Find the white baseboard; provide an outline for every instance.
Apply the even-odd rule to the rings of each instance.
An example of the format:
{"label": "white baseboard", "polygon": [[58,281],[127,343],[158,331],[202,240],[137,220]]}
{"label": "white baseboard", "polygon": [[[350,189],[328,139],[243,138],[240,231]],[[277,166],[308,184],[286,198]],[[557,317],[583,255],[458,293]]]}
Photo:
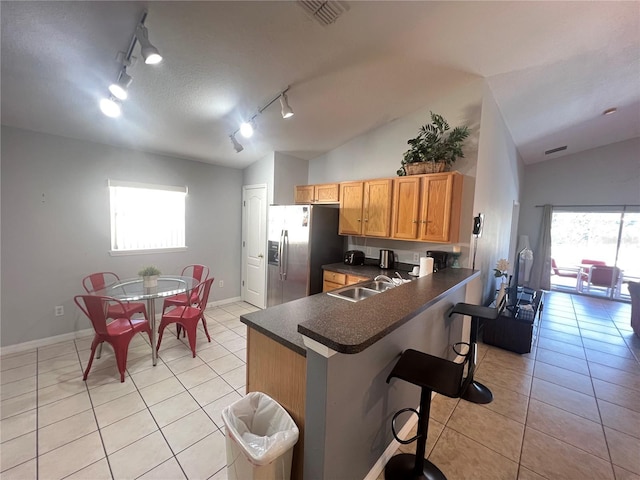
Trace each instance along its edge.
{"label": "white baseboard", "polygon": [[217,301],[207,303],[207,308],[212,308],[217,306],[224,305],[230,303],[240,302],[242,301],[241,297],[231,297],[233,298],[229,298]]}
{"label": "white baseboard", "polygon": [[[22,352],[55,344],[88,336],[92,336],[94,332],[93,328],[90,328],[77,331],[22,343],[3,347],[0,347],[0,355],[7,355]],[[241,297],[234,297],[207,303],[207,308],[212,308],[218,306],[241,301]],[[159,324],[161,315],[159,313],[156,317],[156,323]]]}
{"label": "white baseboard", "polygon": [[13,345],[2,347],[0,347],[0,355],[5,355],[17,353],[51,345],[67,341],[94,335],[93,327],[73,332],[35,340]]}

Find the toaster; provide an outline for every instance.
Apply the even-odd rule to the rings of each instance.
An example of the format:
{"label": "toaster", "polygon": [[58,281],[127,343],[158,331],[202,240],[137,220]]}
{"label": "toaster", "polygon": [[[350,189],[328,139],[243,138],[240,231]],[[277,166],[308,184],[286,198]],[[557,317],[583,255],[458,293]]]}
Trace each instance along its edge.
{"label": "toaster", "polygon": [[363,265],[364,263],[365,256],[363,251],[355,250],[348,250],[344,255],[344,264],[349,265]]}

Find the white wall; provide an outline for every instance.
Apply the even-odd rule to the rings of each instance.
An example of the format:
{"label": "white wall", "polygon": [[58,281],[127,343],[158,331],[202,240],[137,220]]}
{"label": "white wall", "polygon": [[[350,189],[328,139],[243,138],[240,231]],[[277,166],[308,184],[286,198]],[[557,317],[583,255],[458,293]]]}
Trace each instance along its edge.
{"label": "white wall", "polygon": [[[207,264],[216,280],[210,299],[216,301],[240,296],[241,189],[243,173],[239,170],[214,166],[196,162],[6,127],[2,127],[1,211],[2,215],[1,250],[2,272],[1,345],[5,346],[72,332],[90,327],[73,302],[74,295],[84,293],[80,282],[87,274],[98,271],[114,271],[122,277],[137,276],[137,272],[143,265],[156,264],[165,273],[178,273],[187,263]],[[187,252],[113,257],[109,255],[110,241],[108,178],[149,183],[188,186],[186,234],[188,248]],[[64,306],[65,316],[54,317],[55,305]],[[218,288],[218,280],[224,280],[224,288]]]}
{"label": "white wall", "polygon": [[272,204],[274,200],[274,182],[275,160],[275,154],[272,152],[247,167],[243,171],[243,185],[250,185],[267,184],[267,196],[268,204]]}
{"label": "white wall", "polygon": [[552,204],[557,206],[568,205],[640,205],[640,137],[602,147],[581,152],[561,158],[529,165],[524,168],[525,181],[523,190],[519,228],[520,233],[529,235],[531,246],[535,249],[538,241],[542,212],[536,205]]}
{"label": "white wall", "polygon": [[282,205],[295,203],[294,191],[296,185],[303,185],[307,184],[308,174],[308,161],[297,158],[280,152],[275,152],[274,182],[274,199],[273,203]]}
{"label": "white wall", "polygon": [[[509,132],[489,87],[486,86],[482,104],[481,129],[476,176],[475,193],[473,204],[474,215],[484,213],[484,225],[482,235],[478,240],[478,246],[475,268],[483,271],[481,299],[485,301],[493,296],[496,281],[492,274],[498,259],[502,258],[511,259],[516,239],[511,237],[518,219],[513,217],[514,204],[519,201],[523,175],[523,165]],[[474,243],[471,235],[470,242]]]}

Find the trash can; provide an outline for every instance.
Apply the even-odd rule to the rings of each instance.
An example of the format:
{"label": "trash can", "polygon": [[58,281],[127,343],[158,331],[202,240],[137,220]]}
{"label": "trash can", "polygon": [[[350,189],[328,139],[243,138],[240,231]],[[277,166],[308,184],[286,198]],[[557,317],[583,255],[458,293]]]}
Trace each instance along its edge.
{"label": "trash can", "polygon": [[290,480],[293,448],[298,439],[299,431],[293,420],[282,406],[263,392],[252,392],[222,410],[222,418],[225,425],[225,437],[227,461],[227,480],[247,480],[251,479]]}

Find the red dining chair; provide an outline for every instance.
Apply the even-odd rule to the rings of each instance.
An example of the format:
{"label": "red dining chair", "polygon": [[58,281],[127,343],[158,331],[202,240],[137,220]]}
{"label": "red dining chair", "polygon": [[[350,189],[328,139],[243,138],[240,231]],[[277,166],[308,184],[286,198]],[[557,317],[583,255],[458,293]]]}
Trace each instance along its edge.
{"label": "red dining chair", "polygon": [[[186,306],[194,304],[198,302],[198,295],[197,288],[194,288],[191,292],[174,295],[165,299],[163,305],[163,316],[166,309],[172,307]],[[209,268],[203,265],[195,264],[193,265],[189,265],[183,268],[181,276],[190,277],[194,278],[199,284],[207,280],[209,276]]]}
{"label": "red dining chair", "polygon": [[196,355],[196,339],[198,322],[202,319],[204,330],[209,342],[211,342],[204,316],[210,290],[214,278],[211,278],[199,284],[195,290],[197,295],[197,302],[192,305],[181,305],[163,314],[160,324],[159,330],[159,334],[156,351],[160,348],[164,330],[170,324],[175,323],[181,326],[186,332],[191,350],[194,358]]}
{"label": "red dining chair", "polygon": [[[82,283],[84,288],[88,294],[92,294],[105,288],[120,280],[117,274],[110,272],[96,272],[83,278]],[[115,319],[123,316],[127,317],[140,312],[146,319],[147,315],[146,307],[144,302],[119,302],[119,304],[110,304],[107,313],[107,318]]]}
{"label": "red dining chair", "polygon": [[121,316],[108,323],[107,313],[110,306],[115,305],[119,307],[121,311],[125,311],[125,305],[116,299],[109,297],[94,295],[79,295],[74,298],[75,303],[90,320],[96,333],[91,346],[91,354],[82,380],[86,380],[92,365],[97,346],[106,341],[113,347],[120,376],[121,382],[124,382],[124,374],[126,367],[129,343],[138,332],[147,332],[151,343],[151,330],[147,318],[131,318],[131,314]]}

